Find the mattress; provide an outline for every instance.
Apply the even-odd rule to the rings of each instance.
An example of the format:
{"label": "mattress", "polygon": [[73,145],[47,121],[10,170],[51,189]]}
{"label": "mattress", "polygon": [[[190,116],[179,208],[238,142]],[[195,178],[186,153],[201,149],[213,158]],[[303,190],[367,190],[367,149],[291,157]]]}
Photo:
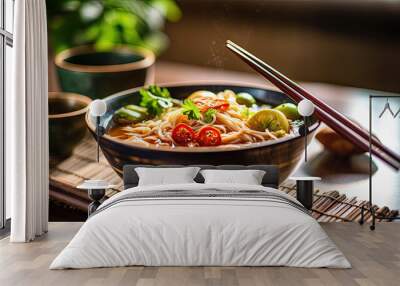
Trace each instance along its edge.
{"label": "mattress", "polygon": [[350,263],[307,210],[295,199],[273,188],[251,185],[229,184],[200,184],[194,183],[156,186],[142,186],[128,189],[106,200],[84,224],[72,240],[50,265],[50,269],[112,267],[140,265],[149,266],[277,266],[351,268]]}

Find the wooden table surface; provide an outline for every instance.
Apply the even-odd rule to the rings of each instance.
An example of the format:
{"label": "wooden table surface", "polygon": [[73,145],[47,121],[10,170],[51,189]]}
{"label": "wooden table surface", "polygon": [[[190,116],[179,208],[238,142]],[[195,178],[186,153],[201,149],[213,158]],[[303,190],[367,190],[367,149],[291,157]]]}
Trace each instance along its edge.
{"label": "wooden table surface", "polygon": [[[340,159],[325,152],[319,143],[314,139],[309,148],[309,161],[301,165],[294,175],[299,176],[315,176],[322,177],[322,181],[315,184],[323,190],[330,190],[334,189],[352,196],[357,196],[362,199],[368,199],[368,155],[363,155],[346,159]],[[155,74],[155,82],[159,84],[165,83],[197,82],[202,81],[242,83],[246,84],[259,85],[269,88],[276,89],[261,77],[249,70],[249,73],[245,73],[214,69],[167,62],[160,62],[156,65]],[[380,95],[389,94],[383,92],[318,83],[303,83],[302,85],[325,102],[346,115],[361,123],[364,127],[368,128],[369,94]],[[385,205],[394,209],[400,209],[400,173],[391,169],[377,159],[374,159],[377,169],[373,177],[373,202],[381,206]],[[373,131],[382,141],[386,145],[400,153],[400,116],[395,119],[387,117],[377,119],[387,99],[377,99],[374,104],[373,117]],[[397,111],[400,107],[400,99],[391,101],[393,109]]]}

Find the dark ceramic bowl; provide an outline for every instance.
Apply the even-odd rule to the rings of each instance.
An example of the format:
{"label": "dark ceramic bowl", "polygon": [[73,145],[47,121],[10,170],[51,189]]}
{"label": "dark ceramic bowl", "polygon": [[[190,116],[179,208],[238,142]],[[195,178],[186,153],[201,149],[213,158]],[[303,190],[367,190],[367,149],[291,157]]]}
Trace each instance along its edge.
{"label": "dark ceramic bowl", "polygon": [[[304,137],[297,135],[272,141],[250,144],[239,149],[227,150],[209,147],[192,148],[184,147],[171,148],[167,147],[147,147],[128,144],[106,135],[100,137],[100,145],[103,152],[108,161],[117,173],[122,177],[122,169],[125,164],[210,164],[218,165],[223,164],[270,164],[279,166],[280,172],[280,181],[285,180],[297,166],[303,156],[304,148]],[[188,96],[193,92],[199,90],[208,90],[216,92],[230,89],[236,92],[247,92],[253,95],[261,103],[270,104],[274,106],[283,103],[293,101],[283,93],[256,87],[221,84],[191,84],[189,85],[166,85],[174,98],[182,99]],[[107,112],[102,118],[102,125],[109,129],[113,125],[112,116],[113,112],[122,106],[128,104],[138,104],[140,97],[137,89],[131,89],[105,98],[107,105]],[[310,142],[320,123],[312,117],[308,142]],[[87,113],[86,121],[90,131],[94,136],[95,124],[95,119]]]}
{"label": "dark ceramic bowl", "polygon": [[64,158],[70,156],[74,148],[84,137],[87,130],[85,122],[85,114],[91,101],[88,97],[77,94],[58,92],[50,92],[48,100],[49,120],[49,149],[51,157],[60,158]]}
{"label": "dark ceramic bowl", "polygon": [[104,97],[117,92],[136,87],[142,86],[152,81],[152,68],[155,60],[155,56],[151,51],[139,48],[133,48],[126,46],[122,46],[115,48],[110,51],[97,51],[93,48],[89,46],[84,46],[66,50],[58,54],[55,59],[60,84],[63,91],[76,93],[86,95],[94,99]]}

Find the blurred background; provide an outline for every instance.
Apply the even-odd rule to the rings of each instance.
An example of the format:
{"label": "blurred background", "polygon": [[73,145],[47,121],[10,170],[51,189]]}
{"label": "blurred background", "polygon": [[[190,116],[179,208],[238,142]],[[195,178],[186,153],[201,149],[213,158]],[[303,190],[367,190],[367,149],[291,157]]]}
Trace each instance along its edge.
{"label": "blurred background", "polygon": [[225,40],[230,39],[240,44],[293,78],[302,81],[313,81],[399,92],[400,84],[398,73],[400,66],[400,1],[386,0],[236,0],[102,0],[52,0],[47,2],[52,53],[58,52],[66,48],[87,43],[94,43],[99,48],[109,48],[114,44],[123,43],[150,48],[158,54],[160,60],[242,71],[250,71],[246,66],[231,56],[224,46]]}
{"label": "blurred background", "polygon": [[221,0],[217,1],[207,0],[177,0],[183,12],[183,16],[180,22],[175,24],[167,24],[166,31],[170,38],[170,46],[160,58],[176,61],[236,70],[248,71],[245,65],[229,56],[224,47],[225,40],[230,39],[242,45],[293,78],[303,81],[315,81],[369,88],[390,91],[400,91],[399,69],[400,65],[400,1],[376,0],[259,0]]}

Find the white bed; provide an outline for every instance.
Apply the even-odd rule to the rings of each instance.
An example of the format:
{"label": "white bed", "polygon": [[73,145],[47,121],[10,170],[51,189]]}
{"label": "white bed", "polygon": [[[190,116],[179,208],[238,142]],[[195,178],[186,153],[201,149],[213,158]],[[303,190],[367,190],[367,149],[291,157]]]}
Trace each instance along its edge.
{"label": "white bed", "polygon": [[103,203],[95,214],[86,222],[68,245],[51,264],[50,269],[107,267],[135,265],[156,266],[277,266],[351,268],[350,264],[320,226],[299,204],[295,199],[275,189],[263,186],[230,184],[202,184],[193,183],[187,184],[141,186],[128,189],[114,196]]}

